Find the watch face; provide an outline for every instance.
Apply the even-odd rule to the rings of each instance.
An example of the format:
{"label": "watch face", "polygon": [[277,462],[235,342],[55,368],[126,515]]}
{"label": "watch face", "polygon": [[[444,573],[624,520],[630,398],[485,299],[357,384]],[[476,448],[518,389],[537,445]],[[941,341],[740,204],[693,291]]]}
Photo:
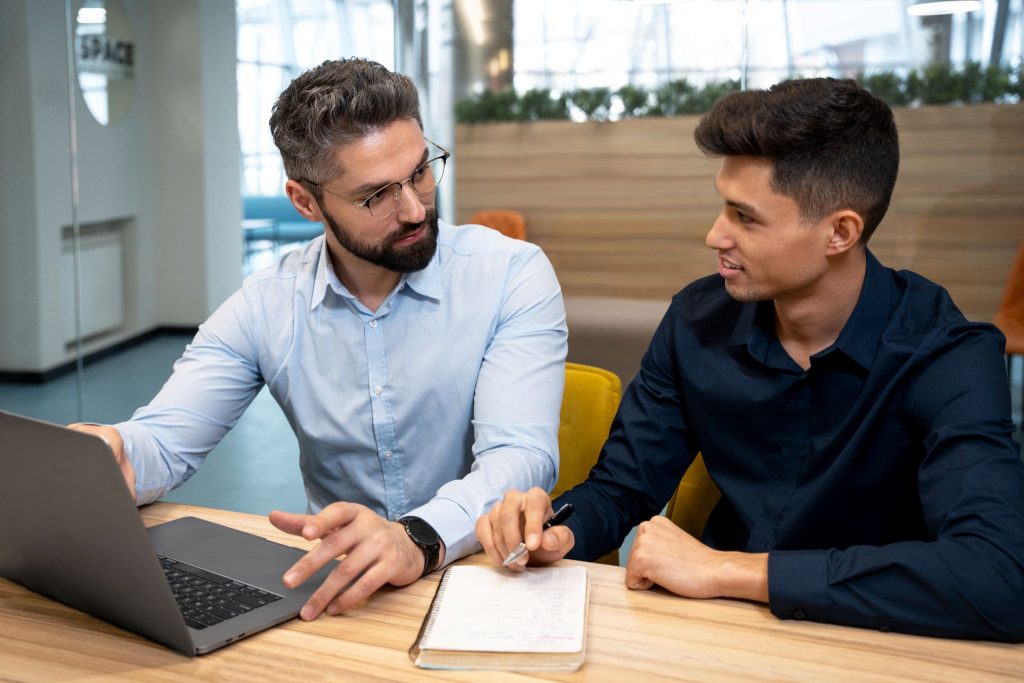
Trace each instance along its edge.
{"label": "watch face", "polygon": [[439,544],[440,540],[435,530],[427,523],[422,519],[413,517],[403,520],[408,530],[410,535],[415,542],[424,546],[432,546]]}

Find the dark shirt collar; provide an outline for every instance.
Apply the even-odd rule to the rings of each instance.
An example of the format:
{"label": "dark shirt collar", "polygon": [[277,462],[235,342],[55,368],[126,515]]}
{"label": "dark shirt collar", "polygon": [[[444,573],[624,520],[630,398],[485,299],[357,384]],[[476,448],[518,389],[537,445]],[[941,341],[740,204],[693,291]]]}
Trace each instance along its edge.
{"label": "dark shirt collar", "polygon": [[[890,281],[885,268],[878,261],[866,247],[866,266],[865,279],[855,308],[835,343],[811,358],[821,357],[838,349],[864,369],[870,368],[888,319],[890,304]],[[773,301],[769,300],[744,304],[729,342],[729,348],[745,346],[751,357],[767,366],[792,369],[795,365],[778,344],[775,332],[775,318]]]}
{"label": "dark shirt collar", "polygon": [[837,348],[867,371],[872,366],[883,333],[888,323],[890,306],[891,288],[891,278],[886,268],[882,265],[866,247],[866,269],[865,278],[857,304],[836,342],[829,348],[816,355],[823,355]]}

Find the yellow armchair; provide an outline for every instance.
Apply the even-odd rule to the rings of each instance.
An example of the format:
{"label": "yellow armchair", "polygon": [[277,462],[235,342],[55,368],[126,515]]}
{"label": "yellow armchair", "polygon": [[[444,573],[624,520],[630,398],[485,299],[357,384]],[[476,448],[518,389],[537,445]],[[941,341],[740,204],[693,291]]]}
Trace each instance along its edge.
{"label": "yellow armchair", "polygon": [[[561,420],[558,437],[560,454],[560,473],[551,497],[555,497],[586,480],[608,436],[611,424],[618,407],[622,394],[621,382],[617,375],[601,368],[568,362],[566,366],[565,388],[561,410]],[[618,565],[618,552],[614,551],[597,561],[607,564]]]}
{"label": "yellow armchair", "polygon": [[[618,375],[598,367],[566,362],[566,377],[559,432],[560,468],[559,477],[551,494],[554,498],[586,480],[591,469],[596,463],[621,399],[622,389]],[[699,539],[712,510],[722,496],[707,471],[702,455],[699,453],[682,478],[666,509],[666,516],[683,529]],[[597,561],[607,564],[618,565],[618,551],[614,551]]]}
{"label": "yellow armchair", "polygon": [[621,382],[616,374],[598,367],[566,362],[565,387],[561,409],[558,439],[560,454],[560,474],[551,496],[556,497],[586,480],[609,434],[610,426],[621,399]]}
{"label": "yellow armchair", "polygon": [[682,478],[666,509],[666,516],[678,526],[695,538],[700,539],[708,519],[714,507],[721,498],[721,494],[708,472],[702,456],[699,452]]}

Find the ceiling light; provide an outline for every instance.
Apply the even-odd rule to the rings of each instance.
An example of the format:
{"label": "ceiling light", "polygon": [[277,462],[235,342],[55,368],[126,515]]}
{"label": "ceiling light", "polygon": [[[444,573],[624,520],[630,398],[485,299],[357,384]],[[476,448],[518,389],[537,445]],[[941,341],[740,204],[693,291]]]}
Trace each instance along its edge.
{"label": "ceiling light", "polygon": [[981,8],[982,4],[979,0],[926,0],[922,2],[918,2],[908,7],[907,11],[910,15],[917,16],[929,16],[953,14],[957,14],[971,12]]}

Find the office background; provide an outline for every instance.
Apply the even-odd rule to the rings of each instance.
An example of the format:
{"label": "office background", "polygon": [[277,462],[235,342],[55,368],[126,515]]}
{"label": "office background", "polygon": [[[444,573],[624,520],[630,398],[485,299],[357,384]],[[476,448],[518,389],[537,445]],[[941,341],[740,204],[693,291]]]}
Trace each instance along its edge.
{"label": "office background", "polygon": [[[899,80],[938,64],[953,78],[972,65],[1007,67],[1012,81],[991,103],[927,104],[897,110],[905,143],[911,143],[892,212],[875,237],[883,261],[917,270],[949,287],[969,318],[991,320],[1023,235],[1024,113],[1019,98],[1023,0],[986,0],[972,13],[923,18],[909,14],[910,0],[695,0],[658,4],[612,0],[161,0],[90,0],[64,3],[0,0],[0,341],[0,408],[59,422],[123,420],[156,392],[197,325],[239,285],[244,273],[279,256],[295,243],[245,239],[245,200],[278,194],[284,177],[266,125],[272,100],[295,74],[329,57],[370,57],[412,75],[421,88],[427,134],[456,153],[439,198],[442,218],[462,221],[482,207],[522,210],[532,238],[550,254],[570,301],[570,359],[612,366],[627,382],[671,292],[714,266],[701,241],[718,205],[711,183],[716,168],[693,151],[688,136],[696,115],[631,118],[618,89],[629,85],[653,94],[683,80],[696,90],[723,83],[762,88],[790,76],[888,74]],[[264,391],[195,477],[171,495],[173,500],[263,514],[273,508],[305,509],[295,440],[276,405]],[[499,123],[458,123],[458,103],[487,102],[492,93],[519,93],[518,110],[494,113]],[[556,121],[522,108],[525,93],[568,98]],[[88,44],[110,47],[119,64],[87,68],[80,51]],[[1022,363],[1017,362],[1013,395],[1020,416]],[[97,10],[104,10],[105,30],[94,28]]]}

